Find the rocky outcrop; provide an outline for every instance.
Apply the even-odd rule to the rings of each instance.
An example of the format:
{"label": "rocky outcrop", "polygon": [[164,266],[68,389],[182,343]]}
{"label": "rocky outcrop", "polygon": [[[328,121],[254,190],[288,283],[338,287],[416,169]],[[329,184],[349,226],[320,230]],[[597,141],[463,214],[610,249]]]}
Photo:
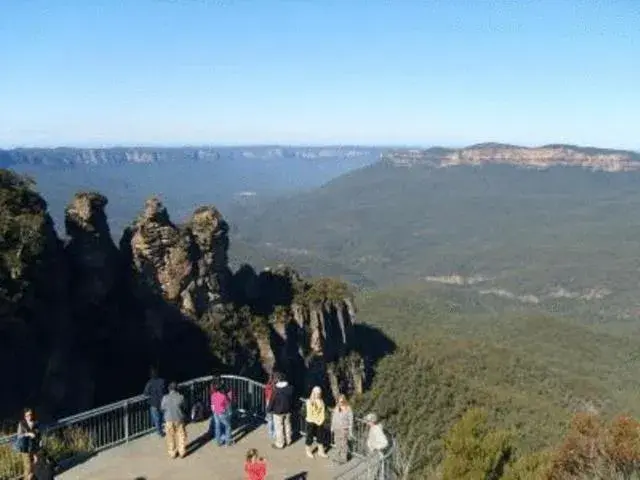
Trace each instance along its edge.
{"label": "rocky outcrop", "polygon": [[72,295],[72,305],[77,309],[81,310],[91,306],[102,305],[115,288],[117,280],[121,273],[121,267],[119,253],[111,237],[105,211],[108,200],[99,193],[77,193],[65,211],[65,227],[68,238],[64,245],[71,271]]}
{"label": "rocky outcrop", "polygon": [[58,240],[44,201],[24,178],[0,169],[0,374],[11,394],[0,399],[0,412],[3,416],[28,403],[53,413],[76,411],[139,392],[151,364],[158,365],[166,377],[181,379],[208,374],[214,369],[262,376],[276,369],[286,373],[304,396],[313,385],[321,385],[336,396],[339,391],[361,392],[364,384],[363,359],[353,346],[355,309],[347,286],[331,279],[308,280],[286,266],[258,273],[246,265],[233,274],[228,267],[229,227],[217,208],[209,206],[198,208],[184,225],[175,225],[161,202],[155,198],[148,200],[138,218],[125,230],[118,249],[112,240],[106,217],[107,198],[95,192],[77,193],[65,209],[66,240]]}
{"label": "rocky outcrop", "polygon": [[68,302],[69,288],[69,273],[62,246],[56,235],[52,221],[46,210],[46,203],[33,189],[30,181],[11,172],[0,169],[0,377],[3,381],[3,393],[0,397],[0,412],[11,412],[27,404],[45,404],[54,408],[69,400],[71,407],[79,405],[68,397],[67,385],[73,384],[75,374],[79,373],[82,367],[69,362],[69,342],[63,333],[70,330],[72,323]]}
{"label": "rocky outcrop", "polygon": [[569,166],[613,172],[640,170],[640,153],[630,151],[579,147],[570,145],[549,145],[535,148],[489,143],[476,145],[460,149],[447,149],[438,147],[424,150],[415,149],[409,150],[396,150],[384,156],[384,160],[396,166],[409,166],[419,164],[424,164],[440,167],[446,167],[458,165],[481,165],[502,164],[533,168],[546,168],[554,166]]}
{"label": "rocky outcrop", "polygon": [[166,209],[156,197],[147,201],[143,212],[134,224],[125,231],[120,247],[129,259],[136,280],[153,293],[173,304],[184,314],[193,318],[199,318],[211,310],[220,307],[228,301],[230,274],[227,253],[229,245],[228,226],[215,207],[201,207],[196,210],[186,225],[179,227],[172,223]]}
{"label": "rocky outcrop", "polygon": [[360,393],[364,387],[365,377],[362,358],[354,348],[353,340],[355,317],[355,308],[349,291],[344,283],[331,279],[304,279],[292,269],[284,266],[266,270],[257,275],[248,265],[239,269],[234,278],[240,302],[250,305],[254,312],[268,319],[267,328],[253,328],[264,369],[268,372],[275,370],[283,371],[301,387],[303,395],[315,385],[321,385],[335,397],[341,391]]}

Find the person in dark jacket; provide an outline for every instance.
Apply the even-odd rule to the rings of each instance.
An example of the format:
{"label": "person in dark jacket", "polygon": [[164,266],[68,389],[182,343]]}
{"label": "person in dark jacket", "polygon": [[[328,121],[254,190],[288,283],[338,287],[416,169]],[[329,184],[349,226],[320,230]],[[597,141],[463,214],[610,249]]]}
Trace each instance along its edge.
{"label": "person in dark jacket", "polygon": [[150,412],[152,423],[155,428],[157,433],[160,437],[164,437],[163,422],[163,415],[161,409],[161,402],[165,392],[165,380],[158,376],[158,372],[156,368],[152,368],[150,374],[151,377],[145,385],[143,394],[149,397]]}
{"label": "person in dark jacket", "polygon": [[290,445],[292,440],[291,414],[293,407],[293,387],[289,384],[281,373],[275,373],[275,383],[272,394],[267,409],[268,414],[272,412],[275,432],[275,442],[272,446],[275,448],[284,448],[285,445]]}
{"label": "person in dark jacket", "polygon": [[31,480],[35,479],[34,467],[38,460],[40,448],[41,435],[39,425],[31,408],[25,408],[23,419],[18,423],[17,434],[17,439],[18,449],[23,460],[23,478],[26,480]]}

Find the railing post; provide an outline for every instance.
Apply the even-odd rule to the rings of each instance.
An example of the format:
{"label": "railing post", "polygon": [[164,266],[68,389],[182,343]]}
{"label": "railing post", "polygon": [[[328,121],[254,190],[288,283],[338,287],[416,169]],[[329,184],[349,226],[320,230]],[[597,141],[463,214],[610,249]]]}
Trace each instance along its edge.
{"label": "railing post", "polygon": [[124,403],[124,430],[125,442],[129,443],[129,436],[130,438],[129,431],[129,402],[127,399]]}

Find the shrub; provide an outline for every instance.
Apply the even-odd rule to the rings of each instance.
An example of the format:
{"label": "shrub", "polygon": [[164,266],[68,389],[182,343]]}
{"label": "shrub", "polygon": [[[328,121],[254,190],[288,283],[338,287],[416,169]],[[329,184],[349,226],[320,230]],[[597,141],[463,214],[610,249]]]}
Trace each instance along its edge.
{"label": "shrub", "polygon": [[74,457],[80,455],[90,453],[93,449],[93,443],[89,434],[81,428],[69,427],[57,431],[47,435],[45,435],[43,444],[45,450],[54,460],[59,461]]}
{"label": "shrub", "polygon": [[524,455],[511,464],[504,476],[504,480],[537,480],[548,479],[552,458],[551,452],[547,451],[543,451]]}
{"label": "shrub", "polygon": [[607,437],[605,441],[604,450],[607,457],[616,471],[626,476],[632,475],[632,472],[640,470],[640,423],[636,420],[627,416],[618,416],[611,423]]}
{"label": "shrub", "polygon": [[460,480],[497,479],[501,478],[504,470],[510,459],[512,452],[511,440],[513,436],[509,430],[489,430],[487,423],[487,413],[481,409],[474,408],[467,411],[460,420],[453,427],[445,438],[445,458],[443,464],[443,480]]}
{"label": "shrub", "polygon": [[19,455],[14,452],[12,444],[0,445],[0,479],[7,479],[14,478],[22,472],[22,461]]}
{"label": "shrub", "polygon": [[[68,427],[46,433],[43,438],[43,448],[50,458],[57,462],[60,462],[71,458],[88,454],[93,451],[93,444],[90,436],[85,430],[75,427]],[[12,442],[0,446],[0,479],[2,480],[15,478],[22,473],[22,460],[19,454],[14,451]]]}
{"label": "shrub", "polygon": [[555,453],[548,477],[551,480],[593,478],[618,478],[625,479],[636,478],[640,468],[640,423],[633,419],[625,416],[618,416],[608,425],[604,424],[598,415],[589,413],[579,413],[574,418],[565,439]]}

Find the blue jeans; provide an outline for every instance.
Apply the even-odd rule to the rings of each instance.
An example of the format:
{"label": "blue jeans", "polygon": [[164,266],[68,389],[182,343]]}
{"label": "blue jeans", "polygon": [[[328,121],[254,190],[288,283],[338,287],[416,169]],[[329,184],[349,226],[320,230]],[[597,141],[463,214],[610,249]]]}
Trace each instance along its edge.
{"label": "blue jeans", "polygon": [[268,435],[271,440],[275,440],[275,427],[272,413],[267,413],[266,415],[267,425],[267,429]]}
{"label": "blue jeans", "polygon": [[[224,443],[229,446],[232,442],[231,433],[231,419],[230,412],[227,412],[220,414],[213,413],[210,422],[209,431],[212,437],[216,440],[217,444],[221,446]],[[222,431],[224,427],[224,433]]]}
{"label": "blue jeans", "polygon": [[150,409],[151,418],[153,427],[155,428],[158,435],[162,437],[164,436],[163,425],[163,415],[161,411],[156,407],[151,406]]}

